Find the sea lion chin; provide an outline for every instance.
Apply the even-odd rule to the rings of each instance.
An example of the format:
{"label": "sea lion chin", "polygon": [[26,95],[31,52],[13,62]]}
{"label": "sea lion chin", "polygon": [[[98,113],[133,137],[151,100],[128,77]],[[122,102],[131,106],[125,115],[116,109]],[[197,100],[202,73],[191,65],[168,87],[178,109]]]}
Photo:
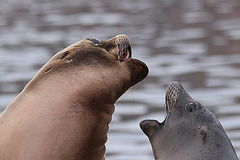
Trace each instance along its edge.
{"label": "sea lion chin", "polygon": [[58,53],[45,64],[10,105],[5,110],[0,117],[0,159],[65,159],[85,159],[89,160],[104,159],[105,149],[105,143],[107,139],[108,125],[110,123],[114,109],[114,104],[121,95],[132,86],[144,79],[148,73],[148,68],[144,63],[132,57],[130,39],[125,35],[119,35],[107,40],[100,40],[93,37],[85,39],[71,45]]}
{"label": "sea lion chin", "polygon": [[146,134],[149,139],[152,146],[153,153],[156,160],[225,160],[229,159],[234,160],[238,160],[236,153],[233,147],[222,126],[216,117],[205,107],[191,97],[182,86],[179,82],[172,82],[168,87],[166,93],[166,109],[167,115],[164,121],[161,123],[155,120],[143,120],[140,124],[142,131]]}

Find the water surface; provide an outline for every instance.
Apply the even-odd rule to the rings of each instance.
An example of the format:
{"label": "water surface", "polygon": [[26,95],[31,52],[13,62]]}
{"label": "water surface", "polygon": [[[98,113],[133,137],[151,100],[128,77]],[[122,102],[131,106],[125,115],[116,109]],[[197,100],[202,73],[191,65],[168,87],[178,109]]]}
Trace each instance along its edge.
{"label": "water surface", "polygon": [[10,0],[6,1],[0,0],[0,107],[1,111],[10,103],[36,73],[42,65],[48,61],[54,54],[76,41],[93,36],[102,39],[107,39],[123,32],[130,37],[133,49],[133,56],[142,60],[150,67],[150,74],[145,80],[133,87],[119,99],[110,128],[107,145],[107,160],[142,160],[153,159],[151,148],[147,138],[140,129],[138,124],[141,120],[149,118],[163,121],[165,116],[164,101],[164,95],[167,84],[173,81],[180,81],[190,94],[194,98],[210,109],[219,118],[240,157],[240,26],[240,5],[238,1],[227,1],[213,0],[209,1],[197,0],[184,0],[180,1],[170,0],[124,0],[120,1],[116,0],[109,1],[103,0],[54,0],[50,1],[38,0]]}

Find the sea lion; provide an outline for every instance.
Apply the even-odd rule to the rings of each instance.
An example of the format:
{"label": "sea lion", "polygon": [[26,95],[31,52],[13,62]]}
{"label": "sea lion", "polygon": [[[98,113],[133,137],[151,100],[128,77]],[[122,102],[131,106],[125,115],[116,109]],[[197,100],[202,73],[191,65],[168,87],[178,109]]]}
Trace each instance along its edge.
{"label": "sea lion", "polygon": [[161,123],[155,120],[145,120],[140,122],[140,126],[143,131],[148,137],[152,146],[154,156],[156,160],[236,160],[238,159],[235,151],[222,126],[218,120],[207,108],[203,106],[198,102],[193,99],[185,90],[180,83],[174,82],[169,85],[166,92],[166,109],[167,115],[164,121]]}
{"label": "sea lion", "polygon": [[105,159],[105,143],[107,140],[107,134],[114,109],[114,104],[119,97],[128,89],[145,78],[148,73],[148,68],[144,63],[136,59],[131,58],[131,47],[129,38],[125,35],[119,35],[107,40],[100,40],[96,38],[88,38],[71,45],[58,53],[49,60],[39,71],[10,105],[6,109],[0,117],[0,159],[21,160],[68,160],[72,159],[83,160],[100,160]]}

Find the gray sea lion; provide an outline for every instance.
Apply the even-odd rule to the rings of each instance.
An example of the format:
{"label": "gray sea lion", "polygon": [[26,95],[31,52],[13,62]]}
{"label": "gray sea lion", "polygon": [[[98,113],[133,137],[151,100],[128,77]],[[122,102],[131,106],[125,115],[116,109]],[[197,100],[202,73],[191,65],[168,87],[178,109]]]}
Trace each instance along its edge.
{"label": "gray sea lion", "polygon": [[104,159],[105,151],[105,143],[107,140],[107,134],[114,109],[114,104],[119,97],[128,89],[145,78],[148,73],[148,68],[144,63],[136,59],[131,58],[131,47],[129,39],[126,35],[119,35],[108,40],[101,41],[96,38],[87,38],[76,43],[59,52],[44,65],[36,75],[10,105],[6,109],[0,117],[0,160],[65,160],[75,159],[82,160],[100,160]]}
{"label": "gray sea lion", "polygon": [[164,121],[161,123],[155,120],[145,120],[140,122],[140,126],[143,131],[148,137],[152,146],[154,156],[156,160],[236,160],[238,159],[235,151],[222,126],[214,115],[206,108],[192,98],[184,89],[180,83],[176,82],[170,84],[167,89],[166,94],[166,109],[167,115]]}

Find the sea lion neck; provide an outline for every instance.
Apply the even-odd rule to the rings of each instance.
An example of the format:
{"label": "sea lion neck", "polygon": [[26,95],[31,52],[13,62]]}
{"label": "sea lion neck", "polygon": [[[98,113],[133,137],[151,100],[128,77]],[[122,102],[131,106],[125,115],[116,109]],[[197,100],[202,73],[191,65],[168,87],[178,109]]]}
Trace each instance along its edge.
{"label": "sea lion neck", "polygon": [[[63,100],[66,98],[70,98],[75,101],[83,101],[83,100],[87,103],[101,102],[103,104],[114,104],[121,95],[130,87],[132,83],[130,78],[123,79],[124,76],[128,77],[130,73],[126,72],[121,74],[122,70],[126,70],[126,68],[120,68],[122,67],[117,65],[113,66],[107,70],[104,68],[91,68],[83,66],[83,67],[72,68],[70,73],[64,70],[58,71],[55,73],[47,75],[47,74],[42,76],[37,74],[29,83],[24,89],[25,92],[33,93],[38,94],[42,94],[46,92],[45,94],[49,94],[54,95],[60,93],[63,98],[59,100]],[[114,77],[113,75],[117,70],[121,70]],[[60,78],[64,76],[66,78]],[[54,69],[51,71],[54,72]]]}

